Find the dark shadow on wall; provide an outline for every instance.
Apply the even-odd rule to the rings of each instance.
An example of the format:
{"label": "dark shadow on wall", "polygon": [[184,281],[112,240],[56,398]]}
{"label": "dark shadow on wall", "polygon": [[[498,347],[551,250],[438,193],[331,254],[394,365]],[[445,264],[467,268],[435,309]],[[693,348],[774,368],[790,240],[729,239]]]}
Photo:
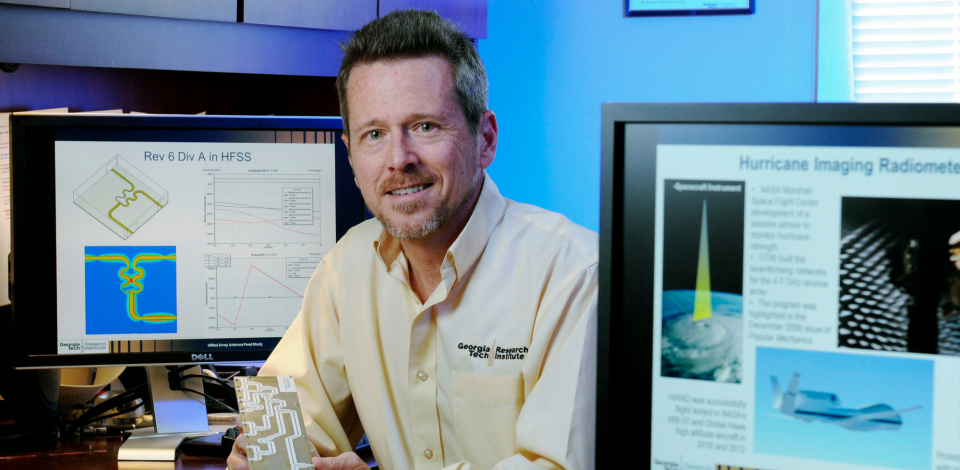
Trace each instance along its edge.
{"label": "dark shadow on wall", "polygon": [[71,112],[119,109],[149,113],[188,114],[248,115],[340,116],[334,77],[294,76],[128,69],[97,68],[23,64],[13,73],[0,72],[0,112],[6,112],[69,107]]}

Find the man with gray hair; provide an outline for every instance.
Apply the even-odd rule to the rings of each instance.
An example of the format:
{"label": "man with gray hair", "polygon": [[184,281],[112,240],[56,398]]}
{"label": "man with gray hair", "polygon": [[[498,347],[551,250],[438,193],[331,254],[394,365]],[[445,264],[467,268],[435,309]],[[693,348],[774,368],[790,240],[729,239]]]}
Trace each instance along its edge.
{"label": "man with gray hair", "polygon": [[[487,79],[473,43],[456,26],[431,12],[408,10],[392,13],[363,26],[343,47],[345,55],[337,81],[346,144],[356,183],[375,218],[351,229],[321,263],[308,286],[301,311],[261,371],[262,375],[292,376],[296,382],[309,439],[319,455],[313,462],[317,469],[366,469],[365,464],[352,451],[365,432],[381,469],[581,469],[593,467],[595,396],[598,237],[556,213],[503,198],[485,170],[494,160],[499,129],[494,113],[487,109]],[[231,469],[248,467],[242,445],[237,444],[228,462]]]}

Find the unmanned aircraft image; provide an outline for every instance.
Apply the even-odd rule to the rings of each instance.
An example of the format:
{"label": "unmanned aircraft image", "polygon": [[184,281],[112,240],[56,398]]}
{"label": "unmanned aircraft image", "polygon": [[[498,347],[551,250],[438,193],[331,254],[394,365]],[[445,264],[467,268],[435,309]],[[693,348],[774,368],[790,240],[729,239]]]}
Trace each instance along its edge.
{"label": "unmanned aircraft image", "polygon": [[[909,470],[929,470],[933,468],[934,402],[934,362],[928,359],[761,347],[757,347],[754,377],[754,453],[803,459],[811,463],[803,468],[828,468],[813,461],[843,463],[864,467]],[[801,390],[801,376],[807,387]]]}
{"label": "unmanned aircraft image", "polygon": [[776,376],[771,376],[774,408],[786,415],[804,422],[818,421],[837,425],[853,431],[875,431],[882,430],[899,431],[903,423],[901,414],[920,409],[921,405],[897,410],[887,404],[876,404],[859,408],[842,408],[839,396],[835,393],[799,390],[800,375],[795,373],[792,377],[789,387],[784,394]]}

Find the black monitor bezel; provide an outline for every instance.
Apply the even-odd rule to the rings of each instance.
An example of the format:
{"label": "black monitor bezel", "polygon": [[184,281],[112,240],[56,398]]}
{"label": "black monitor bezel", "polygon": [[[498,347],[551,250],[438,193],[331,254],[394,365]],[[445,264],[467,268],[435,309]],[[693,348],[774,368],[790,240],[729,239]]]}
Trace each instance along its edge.
{"label": "black monitor bezel", "polygon": [[[302,130],[336,132],[335,144],[337,199],[337,241],[351,227],[366,219],[366,209],[350,168],[346,147],[339,139],[343,129],[340,117],[203,116],[25,114],[11,114],[10,136],[11,212],[11,253],[13,260],[19,252],[35,252],[44,245],[55,246],[55,232],[49,231],[45,234],[30,223],[18,223],[18,207],[28,203],[54,208],[52,178],[46,202],[38,201],[37,183],[30,168],[43,161],[47,170],[52,171],[57,129],[113,129],[136,130],[278,130]],[[184,351],[133,353],[101,355],[30,355],[28,347],[31,328],[43,327],[32,320],[45,317],[35,313],[40,303],[53,304],[55,319],[56,295],[41,296],[29,264],[11,262],[12,326],[9,337],[13,343],[12,365],[18,369],[120,365],[153,365],[266,360],[270,350],[221,351],[198,358],[196,354],[210,351]],[[21,184],[17,177],[28,181]],[[24,215],[19,219],[30,220]]]}
{"label": "black monitor bezel", "polygon": [[608,468],[618,461],[619,443],[630,442],[631,460],[643,467],[651,458],[653,425],[652,421],[653,347],[635,347],[652,344],[653,334],[654,193],[656,172],[655,161],[647,161],[631,170],[646,184],[636,190],[644,202],[625,201],[625,131],[628,124],[744,124],[919,127],[924,126],[960,126],[960,104],[833,104],[811,103],[754,104],[712,103],[604,103],[602,107],[599,295],[598,304],[598,353],[596,427],[596,468]]}

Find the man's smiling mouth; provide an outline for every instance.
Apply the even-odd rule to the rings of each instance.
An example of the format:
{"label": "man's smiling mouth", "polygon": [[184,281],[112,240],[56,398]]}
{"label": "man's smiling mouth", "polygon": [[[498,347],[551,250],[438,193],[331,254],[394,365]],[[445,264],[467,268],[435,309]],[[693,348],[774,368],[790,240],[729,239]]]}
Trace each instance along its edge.
{"label": "man's smiling mouth", "polygon": [[413,186],[392,191],[388,192],[388,194],[393,195],[402,195],[413,194],[421,191],[427,188],[433,184],[423,184],[421,185]]}

